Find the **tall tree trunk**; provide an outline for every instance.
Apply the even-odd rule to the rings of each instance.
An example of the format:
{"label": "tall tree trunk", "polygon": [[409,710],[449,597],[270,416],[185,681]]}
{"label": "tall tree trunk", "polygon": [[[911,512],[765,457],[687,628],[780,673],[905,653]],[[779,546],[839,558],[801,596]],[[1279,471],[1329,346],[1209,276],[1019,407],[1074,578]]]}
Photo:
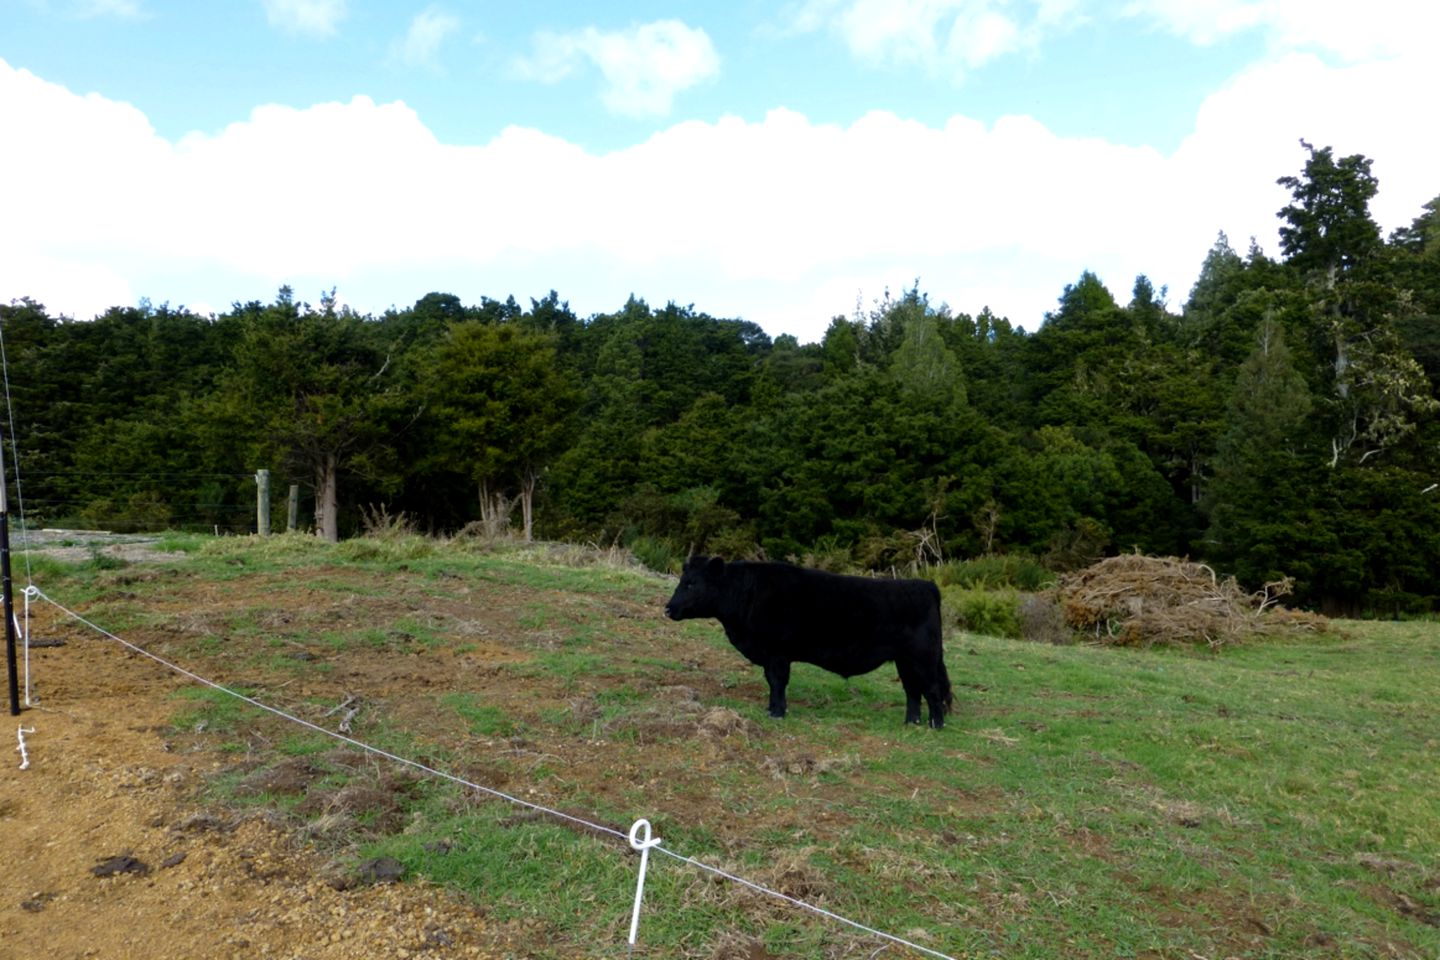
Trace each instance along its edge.
{"label": "tall tree trunk", "polygon": [[325,454],[316,468],[316,520],[317,534],[330,543],[338,543],[338,480],[337,459],[334,454]]}
{"label": "tall tree trunk", "polygon": [[502,488],[492,491],[487,480],[480,480],[479,485],[479,496],[482,526],[487,536],[492,537],[502,536],[508,527],[510,514],[514,501],[507,498]]}
{"label": "tall tree trunk", "polygon": [[533,497],[538,478],[536,472],[532,469],[527,468],[523,475],[521,490],[523,525],[523,534],[525,542],[531,542],[533,538]]}

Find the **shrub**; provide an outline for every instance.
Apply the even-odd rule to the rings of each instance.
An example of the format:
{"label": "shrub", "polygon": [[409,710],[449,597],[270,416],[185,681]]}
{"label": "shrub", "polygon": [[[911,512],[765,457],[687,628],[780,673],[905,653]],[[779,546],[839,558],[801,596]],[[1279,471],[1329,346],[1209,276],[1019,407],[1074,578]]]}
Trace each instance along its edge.
{"label": "shrub", "polygon": [[1055,644],[1067,644],[1076,642],[1077,636],[1066,623],[1064,608],[1053,589],[1042,593],[1024,594],[1018,605],[1018,615],[1021,638],[1030,641]]}
{"label": "shrub", "polygon": [[681,552],[670,543],[660,538],[649,536],[639,536],[629,543],[628,549],[638,562],[647,568],[660,573],[678,573],[682,566],[685,558]]}
{"label": "shrub", "polygon": [[728,528],[721,531],[710,538],[706,545],[706,552],[729,559],[752,560],[765,560],[765,552],[756,542],[753,529],[747,526]]}
{"label": "shrub", "polygon": [[1022,636],[1019,608],[1020,594],[1013,590],[958,589],[942,587],[942,616],[946,622],[966,631],[985,635],[1018,638]]}
{"label": "shrub", "polygon": [[392,516],[384,504],[361,507],[361,523],[364,536],[380,539],[407,539],[414,536],[418,533],[415,523],[402,511]]}
{"label": "shrub", "polygon": [[133,494],[122,504],[110,499],[96,499],[79,510],[80,520],[84,526],[118,532],[128,533],[163,530],[170,526],[172,517],[170,508],[155,491],[142,491]]}
{"label": "shrub", "polygon": [[1042,590],[1055,582],[1057,576],[1034,558],[1023,554],[999,554],[946,562],[938,567],[935,578],[941,586],[953,585],[967,588],[995,590],[1008,588],[1030,592]]}
{"label": "shrub", "polygon": [[811,549],[803,554],[799,561],[800,565],[835,573],[848,573],[853,569],[854,563],[849,545],[841,542],[837,537],[827,536],[819,539]]}

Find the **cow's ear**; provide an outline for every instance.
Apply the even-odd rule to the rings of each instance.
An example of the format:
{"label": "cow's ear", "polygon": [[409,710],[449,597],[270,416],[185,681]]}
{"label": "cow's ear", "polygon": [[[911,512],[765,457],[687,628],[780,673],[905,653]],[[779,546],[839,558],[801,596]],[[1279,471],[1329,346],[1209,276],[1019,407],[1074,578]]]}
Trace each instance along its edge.
{"label": "cow's ear", "polygon": [[719,557],[711,557],[706,564],[706,571],[708,575],[718,577],[722,575],[724,571],[725,563],[723,559]]}

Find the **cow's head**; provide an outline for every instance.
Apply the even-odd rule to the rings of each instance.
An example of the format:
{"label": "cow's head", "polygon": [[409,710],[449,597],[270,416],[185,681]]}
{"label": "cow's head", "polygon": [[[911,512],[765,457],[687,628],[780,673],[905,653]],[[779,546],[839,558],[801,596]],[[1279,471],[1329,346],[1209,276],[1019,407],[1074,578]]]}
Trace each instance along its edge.
{"label": "cow's head", "polygon": [[724,573],[725,563],[721,558],[694,556],[686,561],[679,583],[665,608],[666,615],[674,620],[709,617],[716,616],[719,608],[720,587]]}

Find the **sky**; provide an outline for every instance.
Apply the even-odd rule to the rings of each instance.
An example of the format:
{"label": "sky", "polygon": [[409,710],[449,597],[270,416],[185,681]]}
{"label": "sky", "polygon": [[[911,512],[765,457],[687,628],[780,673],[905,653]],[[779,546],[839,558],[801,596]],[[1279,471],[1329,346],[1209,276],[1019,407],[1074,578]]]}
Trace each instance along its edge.
{"label": "sky", "polygon": [[1123,304],[1141,273],[1179,310],[1220,231],[1242,255],[1252,239],[1278,256],[1276,213],[1290,198],[1276,178],[1300,173],[1308,156],[1300,141],[1370,158],[1381,188],[1370,210],[1385,232],[1409,224],[1440,191],[1440,125],[1427,118],[1440,4],[1402,0],[822,0],[645,0],[629,3],[324,0],[0,0],[0,303],[27,297],[79,321],[144,300],[213,314],[245,301],[272,302],[283,284],[308,303],[329,292],[362,314],[407,307],[431,291],[528,303],[554,290],[581,318],[620,309],[632,294],[658,307],[670,302],[817,342],[834,316],[851,316],[913,286],[956,314],[992,311],[1031,331],[1086,269],[1097,274]]}

